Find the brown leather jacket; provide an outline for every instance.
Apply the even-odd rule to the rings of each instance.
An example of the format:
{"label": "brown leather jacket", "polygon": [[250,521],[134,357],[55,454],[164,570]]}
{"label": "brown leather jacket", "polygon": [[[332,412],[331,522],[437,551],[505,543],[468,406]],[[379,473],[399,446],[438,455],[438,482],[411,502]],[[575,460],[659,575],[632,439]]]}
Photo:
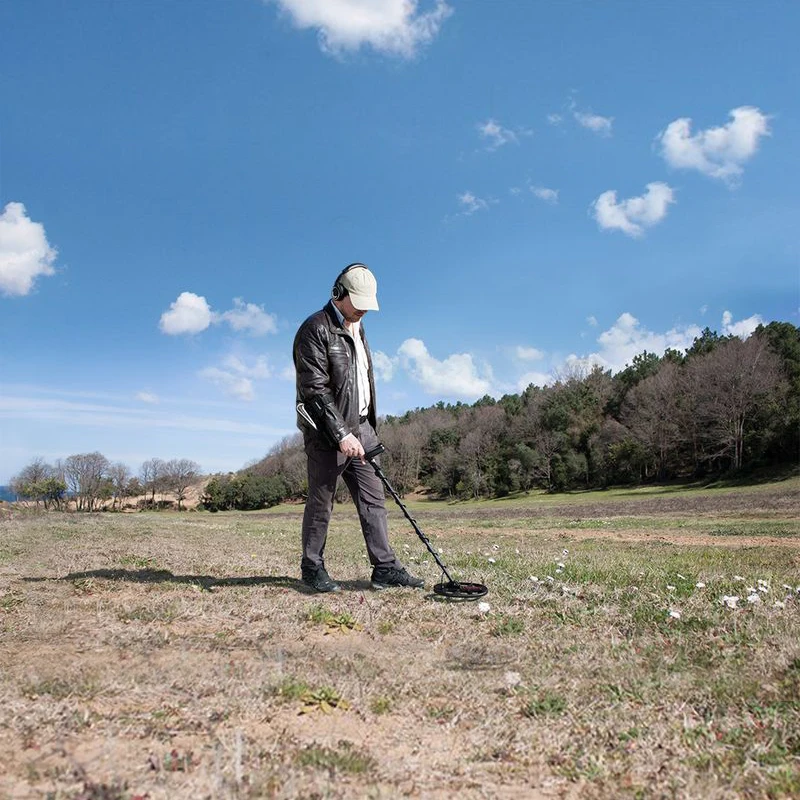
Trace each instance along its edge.
{"label": "brown leather jacket", "polygon": [[[341,326],[332,302],[327,305],[307,318],[299,328],[294,340],[293,356],[296,373],[297,403],[302,403],[317,425],[316,431],[298,414],[297,423],[306,439],[313,438],[321,440],[321,444],[331,448],[338,447],[337,443],[349,433],[359,436],[359,417],[355,343],[350,333]],[[362,322],[360,332],[369,363],[369,382],[372,397],[367,420],[376,427],[375,388],[371,354]]]}

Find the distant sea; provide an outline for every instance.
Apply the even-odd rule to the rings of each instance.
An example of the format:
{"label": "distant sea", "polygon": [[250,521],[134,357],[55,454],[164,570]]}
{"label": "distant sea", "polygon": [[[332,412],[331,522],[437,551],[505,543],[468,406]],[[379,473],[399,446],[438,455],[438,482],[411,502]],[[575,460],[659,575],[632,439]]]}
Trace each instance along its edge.
{"label": "distant sea", "polygon": [[4,501],[11,502],[17,499],[16,495],[12,492],[9,486],[0,486],[0,501]]}

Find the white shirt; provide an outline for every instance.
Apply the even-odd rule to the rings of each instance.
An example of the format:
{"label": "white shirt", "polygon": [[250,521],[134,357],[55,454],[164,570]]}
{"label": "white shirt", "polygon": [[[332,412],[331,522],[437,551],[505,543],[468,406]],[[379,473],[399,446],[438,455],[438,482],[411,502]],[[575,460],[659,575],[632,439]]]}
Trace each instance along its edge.
{"label": "white shirt", "polygon": [[354,339],[356,354],[356,369],[359,405],[359,416],[364,418],[368,415],[371,399],[369,379],[369,363],[365,347],[360,332],[360,322],[347,322],[336,305],[332,304],[342,325]]}

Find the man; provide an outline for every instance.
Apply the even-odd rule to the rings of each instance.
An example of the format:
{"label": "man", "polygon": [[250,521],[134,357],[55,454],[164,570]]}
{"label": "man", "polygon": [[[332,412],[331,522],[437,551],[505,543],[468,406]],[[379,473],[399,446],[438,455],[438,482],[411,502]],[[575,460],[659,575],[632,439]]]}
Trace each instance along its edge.
{"label": "man", "polygon": [[383,485],[363,456],[378,443],[376,431],[375,388],[371,356],[361,321],[367,311],[378,311],[376,278],[363,263],[349,264],[337,277],[327,306],[309,317],[300,327],[294,340],[293,353],[297,382],[298,424],[303,433],[308,475],[308,496],[302,524],[302,578],[305,584],[317,592],[335,592],[341,589],[330,577],[325,569],[324,552],[337,479],[341,474],[355,503],[372,568],[371,584],[376,590],[398,586],[423,587],[424,581],[408,573],[398,560],[388,540],[388,528]]}

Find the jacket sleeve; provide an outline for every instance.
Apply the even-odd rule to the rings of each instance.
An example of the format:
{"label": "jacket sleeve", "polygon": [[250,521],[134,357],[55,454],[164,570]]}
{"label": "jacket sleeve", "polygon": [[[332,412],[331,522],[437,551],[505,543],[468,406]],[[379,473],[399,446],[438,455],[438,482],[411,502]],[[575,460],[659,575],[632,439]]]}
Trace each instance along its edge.
{"label": "jacket sleeve", "polygon": [[299,398],[316,424],[318,431],[331,446],[338,449],[338,443],[350,432],[339,410],[331,393],[327,346],[325,334],[318,325],[309,324],[302,326],[295,339],[293,353],[297,377],[297,386]]}

